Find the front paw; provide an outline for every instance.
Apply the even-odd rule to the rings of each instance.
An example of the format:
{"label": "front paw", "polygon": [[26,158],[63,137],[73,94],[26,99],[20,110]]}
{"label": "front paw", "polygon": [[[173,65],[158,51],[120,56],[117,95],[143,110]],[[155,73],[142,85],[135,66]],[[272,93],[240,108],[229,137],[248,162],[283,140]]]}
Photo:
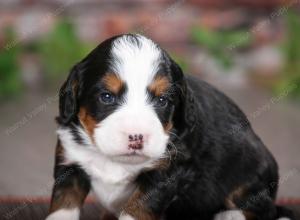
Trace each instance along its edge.
{"label": "front paw", "polygon": [[224,211],[219,213],[214,216],[214,220],[246,220],[246,219],[242,212],[238,210],[226,210],[228,211]]}
{"label": "front paw", "polygon": [[77,209],[61,209],[54,212],[49,215],[46,219],[47,220],[79,220],[79,216],[80,214],[79,209],[75,208]]}
{"label": "front paw", "polygon": [[118,220],[135,220],[131,215],[125,214],[121,214]]}

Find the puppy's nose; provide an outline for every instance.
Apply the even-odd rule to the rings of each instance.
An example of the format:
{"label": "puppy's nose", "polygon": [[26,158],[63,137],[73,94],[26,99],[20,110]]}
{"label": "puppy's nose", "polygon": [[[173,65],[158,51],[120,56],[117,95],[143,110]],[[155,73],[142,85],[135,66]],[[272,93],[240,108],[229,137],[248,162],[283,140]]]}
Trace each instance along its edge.
{"label": "puppy's nose", "polygon": [[128,135],[129,141],[139,141],[137,140],[143,141],[144,136],[141,134],[130,134]]}
{"label": "puppy's nose", "polygon": [[129,144],[128,145],[129,149],[137,150],[141,150],[143,148],[144,140],[144,135],[142,134],[131,134],[127,136],[129,137],[128,138]]}

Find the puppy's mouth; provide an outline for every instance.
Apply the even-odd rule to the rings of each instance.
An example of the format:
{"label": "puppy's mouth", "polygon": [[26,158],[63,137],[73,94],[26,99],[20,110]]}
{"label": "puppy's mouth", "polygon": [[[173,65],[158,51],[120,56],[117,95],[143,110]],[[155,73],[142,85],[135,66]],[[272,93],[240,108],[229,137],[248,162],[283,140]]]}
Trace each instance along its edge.
{"label": "puppy's mouth", "polygon": [[140,154],[136,153],[138,152],[133,152],[131,153],[123,154],[115,156],[112,157],[112,161],[123,163],[130,164],[136,164],[143,163],[149,160],[150,158],[147,156]]}

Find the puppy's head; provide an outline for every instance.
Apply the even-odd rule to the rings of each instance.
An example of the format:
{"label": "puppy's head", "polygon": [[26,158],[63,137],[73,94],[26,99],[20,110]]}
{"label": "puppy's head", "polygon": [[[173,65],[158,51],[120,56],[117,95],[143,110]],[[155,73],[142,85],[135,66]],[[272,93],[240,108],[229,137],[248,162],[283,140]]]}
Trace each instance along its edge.
{"label": "puppy's head", "polygon": [[[140,163],[150,159],[157,159],[162,157],[167,149],[170,131],[173,127],[176,108],[180,105],[180,98],[184,92],[183,77],[182,71],[162,49],[152,41],[144,36],[127,34],[115,37],[104,41],[85,58],[73,68],[67,80],[61,89],[60,98],[60,114],[57,120],[61,126],[78,127],[83,129],[90,142],[103,154],[115,161],[126,163]],[[72,132],[77,135],[77,140],[84,139],[80,133]]]}

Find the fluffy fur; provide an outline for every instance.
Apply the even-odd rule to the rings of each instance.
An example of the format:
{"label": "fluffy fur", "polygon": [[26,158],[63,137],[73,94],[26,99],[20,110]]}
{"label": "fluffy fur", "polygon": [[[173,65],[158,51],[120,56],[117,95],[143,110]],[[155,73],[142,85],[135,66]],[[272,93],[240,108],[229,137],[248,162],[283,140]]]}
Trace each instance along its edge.
{"label": "fluffy fur", "polygon": [[[128,34],[114,37],[103,42],[84,59],[74,67],[60,91],[60,114],[57,120],[59,125],[55,172],[55,179],[68,172],[64,179],[54,186],[49,219],[65,219],[65,209],[73,210],[81,207],[88,192],[93,189],[101,204],[108,213],[121,220],[187,219],[191,220],[230,219],[238,220],[245,219],[273,220],[282,216],[293,218],[291,213],[282,208],[276,207],[273,202],[276,196],[278,176],[277,165],[271,154],[253,131],[246,117],[236,105],[226,96],[203,81],[188,75],[184,75],[179,67],[164,50],[145,36]],[[263,190],[264,196],[259,196]]]}

